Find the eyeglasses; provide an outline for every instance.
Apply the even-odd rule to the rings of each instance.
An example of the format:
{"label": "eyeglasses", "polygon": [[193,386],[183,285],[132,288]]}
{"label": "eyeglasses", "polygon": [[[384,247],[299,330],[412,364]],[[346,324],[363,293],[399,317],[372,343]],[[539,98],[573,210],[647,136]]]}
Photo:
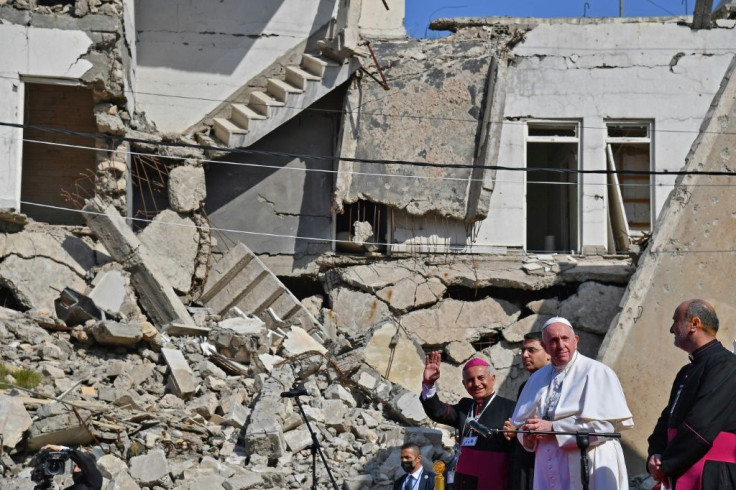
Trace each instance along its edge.
{"label": "eyeglasses", "polygon": [[521,353],[523,354],[527,352],[531,354],[533,354],[542,350],[541,348],[531,347],[525,347],[521,349]]}

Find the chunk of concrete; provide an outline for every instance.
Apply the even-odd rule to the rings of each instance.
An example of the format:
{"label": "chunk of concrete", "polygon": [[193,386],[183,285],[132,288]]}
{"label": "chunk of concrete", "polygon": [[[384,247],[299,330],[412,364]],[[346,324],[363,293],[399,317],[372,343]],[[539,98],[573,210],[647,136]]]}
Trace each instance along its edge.
{"label": "chunk of concrete", "polygon": [[131,273],[131,283],[138,293],[139,299],[151,320],[160,327],[173,323],[180,323],[194,326],[194,321],[183,304],[176,295],[166,275],[160,271],[156,258],[149,253],[125,222],[113,205],[105,205],[96,198],[88,201],[84,208],[87,224],[114,259],[122,265],[125,270]]}
{"label": "chunk of concrete", "polygon": [[311,435],[306,427],[301,427],[285,433],[284,438],[287,446],[292,453],[296,453],[310,446],[312,442]]}
{"label": "chunk of concrete", "polygon": [[245,424],[250,413],[249,409],[241,404],[237,403],[233,403],[230,408],[229,412],[224,416],[224,423],[227,425],[238,428],[242,428]]}
{"label": "chunk of concrete", "polygon": [[140,324],[136,323],[124,323],[109,321],[99,321],[92,326],[90,330],[97,343],[108,345],[133,346],[142,340],[143,334]]}
{"label": "chunk of concrete", "polygon": [[190,367],[181,351],[174,349],[166,348],[162,348],[161,352],[170,370],[169,382],[168,383],[173,393],[182,398],[187,398],[193,395],[197,387],[197,383],[194,375]]}
{"label": "chunk of concrete", "polygon": [[563,301],[560,307],[560,315],[568,319],[573,325],[575,329],[583,330],[600,335],[605,335],[613,319],[619,310],[618,306],[625,292],[625,288],[589,281],[581,284],[578,288],[576,294]]}
{"label": "chunk of concrete", "polygon": [[199,244],[199,233],[194,222],[190,218],[183,216],[171,210],[165,210],[158,214],[150,225],[145,228],[138,236],[140,240],[157,263],[159,269],[165,275],[172,287],[181,293],[187,293],[191,286],[191,282],[195,267]]}
{"label": "chunk of concrete", "polygon": [[548,298],[546,299],[537,300],[529,302],[526,306],[534,313],[542,315],[554,316],[558,314],[559,307],[560,301],[556,298]]}
{"label": "chunk of concrete", "polygon": [[299,327],[291,327],[287,335],[282,344],[282,355],[286,357],[290,357],[310,351],[316,351],[322,354],[327,352],[326,348],[315,340],[303,329]]}
{"label": "chunk of concrete", "polygon": [[406,391],[399,395],[395,402],[395,406],[403,418],[411,422],[418,423],[427,419],[426,414],[417,394]]}
{"label": "chunk of concrete", "polygon": [[379,322],[392,316],[387,304],[370,294],[341,287],[330,291],[331,302],[336,319],[335,323],[338,331],[344,334],[349,339],[354,339],[363,336],[371,327]]}
{"label": "chunk of concrete", "polygon": [[200,166],[184,165],[173,168],[169,173],[168,189],[169,203],[172,209],[177,212],[186,213],[193,211],[199,208],[201,203],[206,197],[206,188],[204,168]]}
{"label": "chunk of concrete", "polygon": [[113,476],[108,484],[105,488],[107,490],[140,490],[141,488],[130,475],[127,471],[120,471]]}
{"label": "chunk of concrete", "polygon": [[130,465],[130,475],[135,481],[145,486],[153,486],[159,484],[164,478],[168,476],[168,465],[165,453],[162,449],[155,449],[144,455],[136,456],[132,457],[129,461]]}
{"label": "chunk of concrete", "polygon": [[259,400],[253,405],[250,420],[246,428],[245,439],[246,450],[250,456],[255,454],[273,460],[280,458],[284,454],[285,444],[281,423],[284,419],[286,414],[285,406],[279,394],[287,387],[294,386],[295,376],[291,366],[285,365],[273,370],[270,376],[265,379],[261,387]]}
{"label": "chunk of concrete", "polygon": [[459,340],[471,342],[479,340],[482,336],[504,328],[514,323],[520,314],[519,308],[505,300],[488,297],[478,301],[467,302],[450,299],[445,299],[433,308],[413,311],[401,317],[401,323],[413,337],[420,341],[421,345],[440,345]]}
{"label": "chunk of concrete", "polygon": [[127,469],[128,467],[126,462],[110,454],[107,454],[97,459],[96,464],[103,477],[109,480],[113,478],[118,473],[122,471],[127,473]]}
{"label": "chunk of concrete", "polygon": [[20,398],[2,395],[0,395],[0,436],[2,436],[2,446],[6,448],[13,448],[19,443],[22,438],[24,433],[31,427],[32,420]]}
{"label": "chunk of concrete", "polygon": [[534,314],[526,317],[503,329],[502,334],[505,340],[509,342],[522,342],[524,335],[528,333],[541,331],[541,329],[544,324],[551,316],[545,315]]}
{"label": "chunk of concrete", "polygon": [[376,329],[367,344],[364,351],[364,362],[375,369],[390,381],[418,394],[420,392],[424,367],[424,354],[419,346],[412,341],[399,326],[389,322]]}
{"label": "chunk of concrete", "polygon": [[341,401],[351,408],[355,408],[358,404],[352,394],[341,385],[337,384],[333,384],[328,387],[324,392],[324,396],[326,399],[337,400]]}
{"label": "chunk of concrete", "polygon": [[257,473],[249,472],[237,475],[227,479],[222,483],[222,487],[228,490],[245,490],[249,489],[260,488],[263,483],[263,476]]}
{"label": "chunk of concrete", "polygon": [[100,273],[95,279],[95,285],[89,296],[93,301],[97,307],[110,313],[119,314],[127,293],[126,290],[126,282],[125,278],[121,272],[117,270],[111,269]]}
{"label": "chunk of concrete", "polygon": [[458,341],[453,341],[446,345],[444,351],[450,361],[456,364],[462,364],[476,354],[476,350],[471,343],[463,340]]}
{"label": "chunk of concrete", "polygon": [[384,288],[376,292],[376,296],[387,302],[391,308],[399,312],[404,312],[434,304],[442,298],[447,288],[439,279],[435,278],[426,279],[418,274],[402,279],[395,284]]}

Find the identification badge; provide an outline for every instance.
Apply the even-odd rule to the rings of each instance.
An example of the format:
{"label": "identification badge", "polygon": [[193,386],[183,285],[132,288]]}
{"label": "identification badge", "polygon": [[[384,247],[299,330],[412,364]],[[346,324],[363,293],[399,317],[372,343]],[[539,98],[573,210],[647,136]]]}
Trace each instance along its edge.
{"label": "identification badge", "polygon": [[462,442],[462,446],[467,447],[473,447],[475,446],[477,442],[478,436],[467,436],[463,438]]}

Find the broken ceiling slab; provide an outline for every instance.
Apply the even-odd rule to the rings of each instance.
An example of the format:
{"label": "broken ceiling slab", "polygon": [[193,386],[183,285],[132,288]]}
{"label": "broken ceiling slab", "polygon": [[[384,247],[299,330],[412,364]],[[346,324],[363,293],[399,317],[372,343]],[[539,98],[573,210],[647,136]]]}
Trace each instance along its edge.
{"label": "broken ceiling slab", "polygon": [[160,271],[165,275],[172,287],[181,294],[185,294],[189,291],[194,273],[199,245],[199,232],[194,222],[191,218],[167,209],[158,214],[153,220],[138,236],[141,242],[145,245],[148,252],[155,260]]}
{"label": "broken ceiling slab", "polygon": [[[456,46],[443,42],[421,42],[414,40],[377,43],[374,47],[377,57],[388,66],[386,73],[392,80],[392,90],[387,92],[379,85],[369,80],[348,89],[344,126],[352,129],[344,132],[341,156],[358,161],[340,160],[335,194],[338,211],[342,211],[345,205],[364,200],[403,210],[412,215],[431,214],[465,220],[468,210],[476,207],[469,200],[469,181],[483,177],[473,174],[479,148],[478,134],[485,108],[484,104],[493,53],[485,40],[477,39]],[[415,161],[428,164],[423,166],[396,164],[373,163],[376,159],[394,161]],[[421,51],[424,56],[405,57],[407,50]]]}
{"label": "broken ceiling slab", "polygon": [[324,328],[301,303],[261,261],[243,243],[239,243],[210,269],[200,300],[217,314],[222,314],[237,306],[244,314],[256,316],[264,321],[267,326],[284,326],[297,325],[303,328],[311,335],[317,335],[322,341],[327,338]]}
{"label": "broken ceiling slab", "polygon": [[104,245],[113,258],[122,265],[125,270],[131,273],[131,281],[147,314],[160,329],[171,323],[194,325],[194,321],[181,301],[176,295],[168,279],[160,270],[156,260],[141,243],[116,209],[111,205],[106,205],[97,199],[91,199],[84,207],[85,217],[90,228]]}
{"label": "broken ceiling slab", "polygon": [[23,400],[19,397],[0,395],[0,437],[3,448],[14,448],[22,438],[23,434],[31,427],[32,420],[24,406]]}
{"label": "broken ceiling slab", "polygon": [[0,233],[0,284],[10,290],[21,305],[27,309],[36,308],[51,313],[55,311],[54,302],[61,290],[68,286],[81,291],[86,288],[85,275],[87,270],[96,264],[94,250],[83,240],[73,235],[69,231],[56,227],[32,223],[21,233]]}

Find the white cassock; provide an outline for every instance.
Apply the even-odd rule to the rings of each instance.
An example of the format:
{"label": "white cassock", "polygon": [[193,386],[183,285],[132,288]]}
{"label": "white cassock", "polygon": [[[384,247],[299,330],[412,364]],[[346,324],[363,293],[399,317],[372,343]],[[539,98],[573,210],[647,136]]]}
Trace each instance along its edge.
{"label": "white cassock", "polygon": [[[617,432],[634,427],[632,415],[627,406],[624,394],[616,374],[608,366],[575,352],[572,361],[562,370],[555,369],[551,363],[532,374],[519,397],[512,419],[514,426],[521,426],[531,417],[545,417],[553,423],[553,430],[567,432],[585,431],[590,432]],[[558,435],[537,442],[534,450],[536,454],[535,463],[534,490],[559,490],[582,489],[580,466],[580,455],[575,436]],[[591,437],[588,455],[590,462],[590,490],[628,490],[629,484],[621,445],[617,439]]]}

